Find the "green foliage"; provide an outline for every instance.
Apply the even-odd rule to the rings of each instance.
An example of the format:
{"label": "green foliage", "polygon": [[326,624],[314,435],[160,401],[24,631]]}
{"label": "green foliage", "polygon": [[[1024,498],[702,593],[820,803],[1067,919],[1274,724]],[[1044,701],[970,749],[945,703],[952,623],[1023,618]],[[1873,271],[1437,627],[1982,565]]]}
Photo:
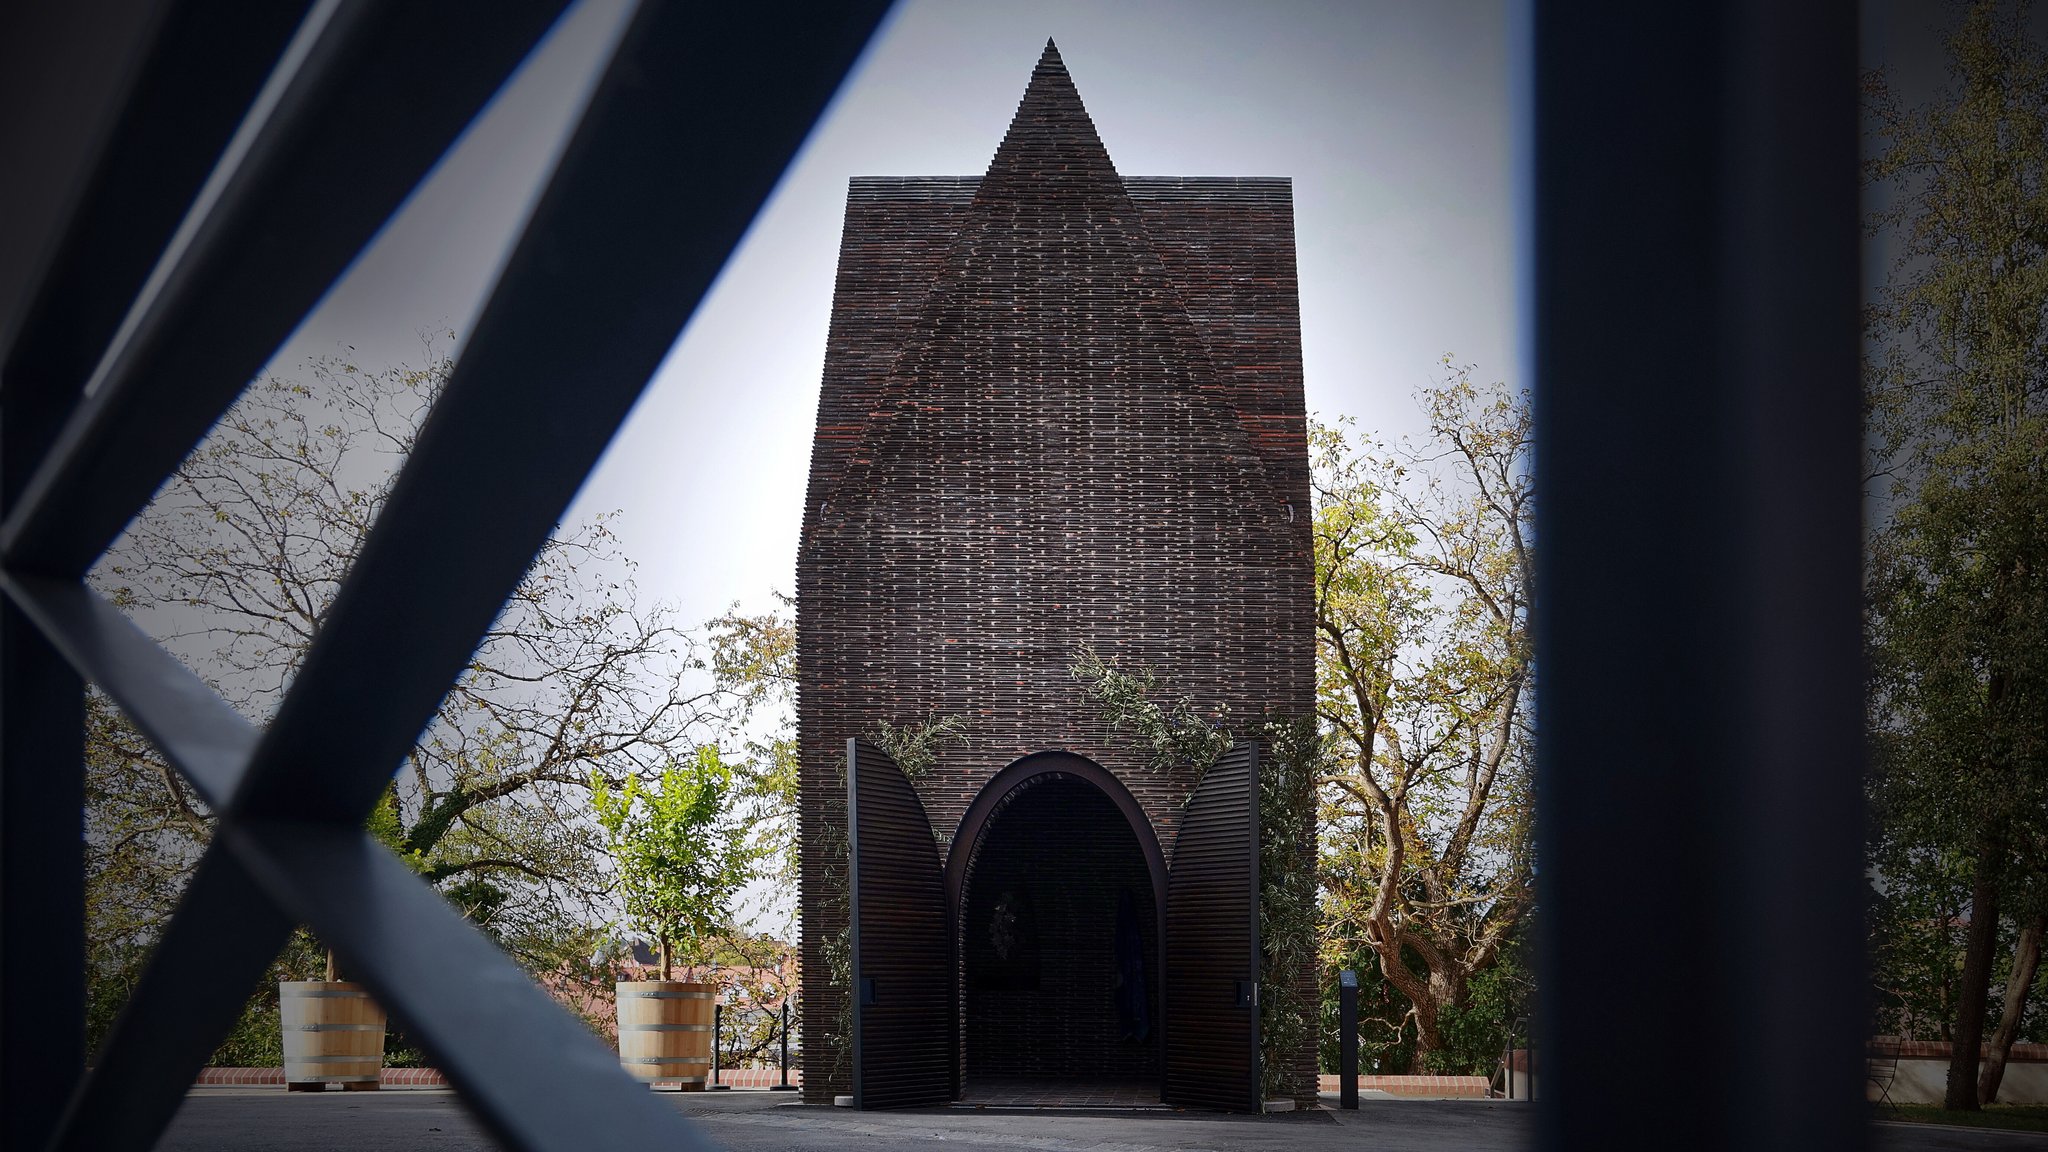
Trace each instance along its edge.
{"label": "green foliage", "polygon": [[819,948],[825,962],[827,982],[838,994],[838,1006],[831,1020],[806,1021],[806,1027],[816,1026],[835,1055],[832,1078],[836,1086],[850,1083],[854,1003],[852,988],[851,905],[850,846],[845,825],[847,817],[843,799],[847,789],[847,765],[842,757],[835,765],[837,819],[824,821],[820,836],[823,859],[819,871],[828,904],[842,913],[841,929],[822,940]]}
{"label": "green foliage", "polygon": [[[1411,1011],[1408,999],[1381,974],[1376,953],[1361,942],[1341,943],[1325,950],[1322,958],[1319,1045],[1319,1065],[1322,1072],[1333,1074],[1341,1072],[1341,1003],[1337,974],[1346,968],[1356,972],[1359,983],[1359,1067],[1364,1075],[1396,1075],[1409,1073],[1414,1067],[1416,1042],[1413,1028],[1409,1026]],[[1411,958],[1411,972],[1421,966]]]}
{"label": "green foliage", "polygon": [[1418,1050],[1433,1054],[1455,1043],[1445,1031],[1467,1000],[1471,980],[1490,969],[1533,905],[1533,649],[1530,632],[1533,493],[1528,468],[1531,428],[1528,398],[1500,384],[1484,385],[1446,359],[1446,376],[1417,396],[1431,429],[1426,441],[1389,449],[1343,424],[1312,426],[1318,713],[1331,737],[1330,763],[1321,778],[1326,947],[1343,956],[1365,946],[1377,957],[1371,967],[1404,1000]]}
{"label": "green foliage", "polygon": [[[282,1027],[278,984],[282,982],[325,979],[326,951],[303,926],[294,932],[250,997],[231,1032],[209,1060],[209,1065],[227,1067],[277,1067],[283,1062]],[[420,1067],[428,1064],[423,1050],[393,1022],[387,1022],[384,1055],[384,1067]]]}
{"label": "green foliage", "polygon": [[1869,537],[1866,588],[1870,676],[1873,944],[1881,1029],[1923,1035],[1972,1032],[1956,1015],[1996,972],[1962,980],[1963,919],[1973,884],[1983,882],[2003,913],[2020,920],[2048,909],[2048,601],[2048,53],[2030,31],[2025,9],[1978,2],[1968,7],[1948,44],[1951,86],[1925,107],[1902,108],[1881,74],[1868,77],[1866,108],[1878,146],[1865,171],[1880,204],[1871,224],[1893,243],[1894,264],[1866,322],[1872,355],[1865,368],[1876,521]]}
{"label": "green foliage", "polygon": [[890,725],[887,721],[876,721],[867,734],[873,743],[887,753],[905,775],[914,780],[925,774],[936,762],[939,749],[948,744],[958,743],[964,739],[967,725],[964,717],[954,714],[941,715],[933,712],[925,721],[908,723],[899,727]]}
{"label": "green foliage", "polygon": [[1168,773],[1194,767],[1196,780],[1231,746],[1225,709],[1218,707],[1210,717],[1203,714],[1191,696],[1169,694],[1165,704],[1155,698],[1162,694],[1155,672],[1146,667],[1130,673],[1109,667],[1090,646],[1078,649],[1070,672],[1096,704],[1103,720],[1113,729],[1134,739],[1146,754],[1146,767],[1156,773]]}
{"label": "green foliage", "polygon": [[1423,1070],[1431,1073],[1461,1075],[1490,1075],[1498,1069],[1500,1057],[1509,1043],[1509,1027],[1516,1027],[1515,1043],[1526,1044],[1528,1036],[1525,1030],[1534,1005],[1534,974],[1519,949],[1507,949],[1493,966],[1478,973],[1469,980],[1465,1000],[1446,1005],[1440,1016],[1443,1046],[1424,1054]]}
{"label": "green foliage", "polygon": [[1262,1091],[1265,1099],[1312,1099],[1317,1085],[1298,1081],[1295,1056],[1310,1044],[1314,1014],[1300,983],[1314,969],[1318,923],[1317,886],[1313,864],[1316,781],[1325,767],[1326,749],[1313,717],[1265,722],[1258,730],[1268,752],[1260,761],[1260,931],[1261,935],[1260,1018]]}
{"label": "green foliage", "polygon": [[629,921],[660,944],[663,979],[668,979],[674,944],[697,939],[722,926],[733,897],[748,880],[757,852],[746,842],[745,831],[727,808],[733,777],[714,746],[704,746],[691,763],[669,763],[651,788],[632,776],[616,791],[596,774],[591,781],[591,806],[607,837]]}
{"label": "green foliage", "polygon": [[114,1023],[144,971],[150,951],[181,896],[185,880],[211,835],[211,817],[179,776],[165,765],[139,731],[96,689],[88,689],[84,703],[86,992],[86,1037],[89,1048],[97,1048]]}
{"label": "green foliage", "polygon": [[737,802],[744,810],[753,840],[779,887],[792,893],[799,883],[800,865],[797,830],[800,795],[800,755],[796,724],[796,640],[792,600],[776,592],[773,610],[751,615],[741,613],[737,604],[708,623],[709,667],[716,691],[726,699],[732,732],[743,754],[734,767],[738,788]]}
{"label": "green foliage", "polygon": [[[563,968],[558,941],[602,911],[603,835],[591,819],[585,790],[593,772],[615,782],[652,773],[702,743],[721,740],[770,689],[739,691],[730,677],[696,693],[706,659],[699,641],[671,626],[664,610],[642,606],[610,517],[565,526],[546,543],[367,821],[377,838],[464,911],[517,961],[545,983]],[[89,577],[97,588],[202,675],[255,724],[267,719],[299,667],[446,378],[449,363],[429,346],[426,367],[367,368],[335,356],[251,384]],[[118,1011],[212,830],[209,812],[119,712],[96,695],[88,698],[86,826],[90,1032],[99,1038]],[[794,744],[762,772],[762,792],[794,799]],[[754,826],[764,841],[790,825],[765,812]],[[777,645],[763,643],[764,668],[780,666]]]}
{"label": "green foliage", "polygon": [[[1321,1003],[1320,1061],[1323,1072],[1339,1071],[1339,991],[1335,974],[1346,967],[1356,971],[1359,982],[1360,1069],[1365,1074],[1396,1075],[1419,1073],[1492,1076],[1510,1042],[1526,1047],[1535,1015],[1535,976],[1528,946],[1530,924],[1525,921],[1523,932],[1502,951],[1496,964],[1468,979],[1465,999],[1446,1004],[1439,1010],[1440,1047],[1419,1051],[1410,1000],[1380,973],[1378,955],[1362,943],[1327,951]],[[1411,952],[1403,957],[1407,970],[1420,979],[1428,971],[1420,957]]]}
{"label": "green foliage", "polygon": [[[1313,970],[1316,933],[1316,887],[1312,859],[1315,781],[1324,766],[1325,748],[1313,717],[1267,720],[1256,729],[1269,750],[1261,762],[1259,806],[1260,848],[1260,1000],[1261,1088],[1266,1099],[1303,1098],[1314,1095],[1314,1085],[1296,1082],[1296,1054],[1309,1044],[1313,1013],[1299,982]],[[1234,743],[1222,726],[1223,710],[1217,708],[1213,724],[1189,695],[1170,693],[1148,667],[1130,673],[1108,666],[1093,649],[1083,647],[1069,670],[1096,704],[1104,723],[1131,740],[1155,773],[1192,768],[1197,781]]]}
{"label": "green foliage", "polygon": [[1869,919],[1875,1018],[1872,1023],[1873,1034],[1894,1034],[1911,1039],[1950,1039],[1962,962],[1962,922],[1969,903],[1970,864],[1958,854],[1927,851],[1886,852],[1882,878],[1872,887]]}

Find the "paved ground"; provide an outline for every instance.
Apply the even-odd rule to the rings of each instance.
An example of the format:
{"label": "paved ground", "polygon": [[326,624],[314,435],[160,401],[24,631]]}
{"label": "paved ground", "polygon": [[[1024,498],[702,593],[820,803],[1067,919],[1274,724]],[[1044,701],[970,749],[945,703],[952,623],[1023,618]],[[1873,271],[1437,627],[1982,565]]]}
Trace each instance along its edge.
{"label": "paved ground", "polygon": [[1168,1110],[1159,1102],[1160,1088],[1156,1078],[1149,1081],[1055,1081],[978,1077],[968,1084],[960,1104],[990,1107],[1030,1108],[1053,1106],[1143,1109],[1153,1111]]}
{"label": "paved ground", "polygon": [[[908,1150],[919,1152],[988,1149],[1006,1152],[1221,1152],[1293,1149],[1369,1152],[1503,1152],[1528,1146],[1529,1106],[1505,1101],[1361,1101],[1361,1110],[1251,1117],[1198,1114],[1057,1115],[978,1112],[854,1113],[845,1110],[784,1107],[786,1094],[736,1091],[711,1095],[664,1094],[663,1099],[700,1124],[715,1143],[734,1152]],[[485,1152],[493,1147],[449,1091],[296,1094],[272,1088],[205,1088],[192,1090],[160,1150],[335,1152]],[[1878,1125],[1878,1152],[2048,1152],[2048,1136],[1899,1124]]]}

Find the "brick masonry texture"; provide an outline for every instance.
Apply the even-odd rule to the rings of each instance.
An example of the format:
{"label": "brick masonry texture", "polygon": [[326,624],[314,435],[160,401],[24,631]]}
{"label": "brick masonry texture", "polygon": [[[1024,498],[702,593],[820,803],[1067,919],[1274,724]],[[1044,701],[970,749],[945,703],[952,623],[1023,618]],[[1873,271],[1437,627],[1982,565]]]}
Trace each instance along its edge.
{"label": "brick masonry texture", "polygon": [[[1055,50],[1049,47],[984,177],[856,178],[850,186],[797,572],[804,990],[808,1098],[822,1103],[849,1090],[819,1025],[840,1008],[819,947],[846,923],[824,873],[823,829],[845,819],[841,762],[847,737],[941,713],[963,716],[969,730],[915,786],[939,837],[948,843],[975,794],[1000,769],[1031,752],[1064,748],[1114,772],[1138,800],[1168,856],[1192,773],[1150,773],[1128,739],[1108,731],[1068,670],[1083,644],[1125,671],[1145,667],[1240,731],[1259,717],[1308,715],[1314,702],[1308,478],[1290,182],[1279,178],[1126,178],[1118,176]],[[1302,1084],[1314,1085],[1312,1045],[1297,1060]]]}

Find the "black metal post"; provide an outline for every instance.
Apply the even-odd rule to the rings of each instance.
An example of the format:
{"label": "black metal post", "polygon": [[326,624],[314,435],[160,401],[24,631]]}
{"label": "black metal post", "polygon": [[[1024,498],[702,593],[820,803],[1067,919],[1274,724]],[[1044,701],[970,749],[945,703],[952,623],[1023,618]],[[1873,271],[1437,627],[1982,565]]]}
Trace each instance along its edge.
{"label": "black metal post", "polygon": [[[41,1148],[54,1131],[73,1083],[86,1063],[85,998],[83,686],[77,675],[12,603],[0,604],[0,753],[6,768],[0,775],[0,1011],[6,1022],[0,1045],[0,1147]],[[7,452],[16,442],[16,405],[10,405],[0,431]]]}
{"label": "black metal post", "polygon": [[789,1033],[790,1007],[787,993],[785,993],[780,1010],[779,1041],[780,1053],[780,1083],[771,1087],[772,1091],[794,1091],[794,1086],[789,1083]]}
{"label": "black metal post", "polygon": [[[1861,439],[1857,7],[1851,0],[1674,5],[1535,2],[1521,54],[1533,70],[1528,295],[1536,414],[1537,664],[1542,670],[1537,774],[1543,1021],[1557,1076],[1538,1110],[1540,1148],[1861,1149],[1870,1139],[1862,1091],[1864,1015],[1861,597]],[[1615,1044],[1683,1044],[1698,1055],[1685,1125],[1669,1124],[1668,1071],[1656,1061],[1614,1059]],[[1597,963],[1587,946],[1625,922],[1639,947],[1624,965]]]}
{"label": "black metal post", "polygon": [[1514,1083],[1515,1065],[1514,1055],[1516,1050],[1515,1039],[1516,1024],[1510,1019],[1506,1029],[1504,1060],[1505,1098],[1511,1100],[1515,1099],[1515,1087]]}
{"label": "black metal post", "polygon": [[723,1004],[714,1004],[713,1038],[711,1058],[710,1080],[707,1087],[715,1089],[723,1086],[720,1084]]}
{"label": "black metal post", "polygon": [[[42,1147],[55,1129],[71,1086],[88,1060],[85,1044],[84,737],[83,681],[15,603],[0,603],[0,797],[0,1023],[0,1147]],[[35,461],[47,448],[77,393],[78,377],[18,370],[11,364],[0,422],[0,512],[13,508]]]}
{"label": "black metal post", "polygon": [[1526,1077],[1529,1081],[1526,1093],[1527,1100],[1533,1103],[1537,1099],[1535,1056],[1535,1049],[1533,1035],[1533,1026],[1526,1031],[1524,1052],[1525,1050]]}
{"label": "black metal post", "polygon": [[1346,969],[1340,972],[1340,1065],[1340,1108],[1354,1110],[1358,1108],[1358,978],[1355,970]]}

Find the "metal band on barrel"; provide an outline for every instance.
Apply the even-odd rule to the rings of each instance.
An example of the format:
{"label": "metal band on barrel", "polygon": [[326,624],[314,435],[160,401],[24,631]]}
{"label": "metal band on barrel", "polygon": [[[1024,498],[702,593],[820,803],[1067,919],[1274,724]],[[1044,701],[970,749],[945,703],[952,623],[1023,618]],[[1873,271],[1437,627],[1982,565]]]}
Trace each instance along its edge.
{"label": "metal band on barrel", "polygon": [[618,1027],[622,1031],[673,1032],[709,1032],[713,1030],[713,1026],[709,1024],[683,1023],[679,1024],[652,1023],[650,1024],[623,1024]]}
{"label": "metal band on barrel", "polygon": [[319,1023],[313,1024],[282,1025],[286,1030],[346,1032],[350,1031],[365,1032],[385,1032],[385,1026],[381,1024],[359,1024]]}

